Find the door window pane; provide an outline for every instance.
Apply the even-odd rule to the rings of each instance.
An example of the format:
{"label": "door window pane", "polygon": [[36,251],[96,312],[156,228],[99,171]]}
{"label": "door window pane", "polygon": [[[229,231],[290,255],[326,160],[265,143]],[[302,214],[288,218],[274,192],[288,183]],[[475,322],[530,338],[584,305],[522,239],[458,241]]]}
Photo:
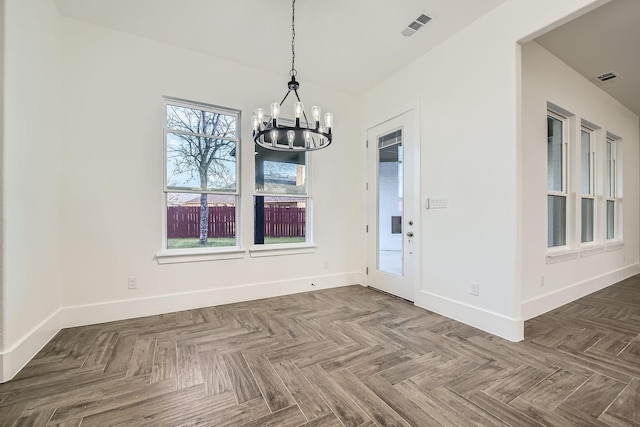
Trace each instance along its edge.
{"label": "door window pane", "polygon": [[398,130],[378,138],[378,270],[384,272],[401,276],[403,272],[403,240],[402,227],[403,205],[403,169],[402,130]]}
{"label": "door window pane", "polygon": [[548,145],[547,149],[548,163],[548,190],[553,191],[564,191],[563,184],[563,122],[555,117],[548,116]]}
{"label": "door window pane", "polygon": [[548,196],[548,247],[564,246],[566,243],[566,197],[562,196]]}
{"label": "door window pane", "polygon": [[593,233],[594,227],[594,199],[586,198],[582,198],[581,211],[582,222],[581,229],[581,242],[592,242],[594,239]]}

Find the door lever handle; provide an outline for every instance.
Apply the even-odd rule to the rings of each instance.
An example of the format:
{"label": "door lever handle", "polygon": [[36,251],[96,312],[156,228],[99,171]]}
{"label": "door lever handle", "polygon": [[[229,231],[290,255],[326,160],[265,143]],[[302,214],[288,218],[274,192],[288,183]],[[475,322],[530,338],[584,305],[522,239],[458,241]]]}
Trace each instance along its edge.
{"label": "door lever handle", "polygon": [[414,233],[411,231],[410,231],[405,234],[409,237],[413,237]]}

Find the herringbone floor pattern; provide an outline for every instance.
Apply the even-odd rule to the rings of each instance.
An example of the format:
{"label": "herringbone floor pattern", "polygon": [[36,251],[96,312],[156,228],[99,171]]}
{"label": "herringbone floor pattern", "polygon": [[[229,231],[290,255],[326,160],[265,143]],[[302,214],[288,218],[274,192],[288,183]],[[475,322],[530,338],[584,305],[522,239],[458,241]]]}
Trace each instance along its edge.
{"label": "herringbone floor pattern", "polygon": [[5,426],[281,426],[488,426],[589,425],[640,426],[640,277],[634,277],[526,323],[526,341],[514,344],[361,286],[334,289],[62,330],[13,380],[0,386],[0,425]]}

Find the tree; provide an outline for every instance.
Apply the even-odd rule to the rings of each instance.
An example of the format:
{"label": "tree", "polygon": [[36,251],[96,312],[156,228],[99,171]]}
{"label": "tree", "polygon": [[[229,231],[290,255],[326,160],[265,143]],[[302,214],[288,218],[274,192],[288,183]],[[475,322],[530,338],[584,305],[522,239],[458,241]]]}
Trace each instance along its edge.
{"label": "tree", "polygon": [[167,105],[167,126],[169,130],[167,136],[167,169],[170,182],[177,182],[181,188],[201,189],[200,199],[199,245],[206,246],[208,239],[208,193],[213,190],[235,190],[236,117],[210,111]]}

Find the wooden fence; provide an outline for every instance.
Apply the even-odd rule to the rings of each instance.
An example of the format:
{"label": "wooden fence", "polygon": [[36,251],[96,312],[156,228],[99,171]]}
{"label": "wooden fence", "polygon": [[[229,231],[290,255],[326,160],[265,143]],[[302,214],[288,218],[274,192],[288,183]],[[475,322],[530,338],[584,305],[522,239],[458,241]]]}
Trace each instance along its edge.
{"label": "wooden fence", "polygon": [[[265,206],[265,237],[305,237],[305,208],[282,207],[276,206]],[[167,238],[199,238],[200,206],[170,206],[167,211]],[[210,206],[208,218],[208,237],[234,237],[236,233],[235,214],[235,207],[223,206]]]}

